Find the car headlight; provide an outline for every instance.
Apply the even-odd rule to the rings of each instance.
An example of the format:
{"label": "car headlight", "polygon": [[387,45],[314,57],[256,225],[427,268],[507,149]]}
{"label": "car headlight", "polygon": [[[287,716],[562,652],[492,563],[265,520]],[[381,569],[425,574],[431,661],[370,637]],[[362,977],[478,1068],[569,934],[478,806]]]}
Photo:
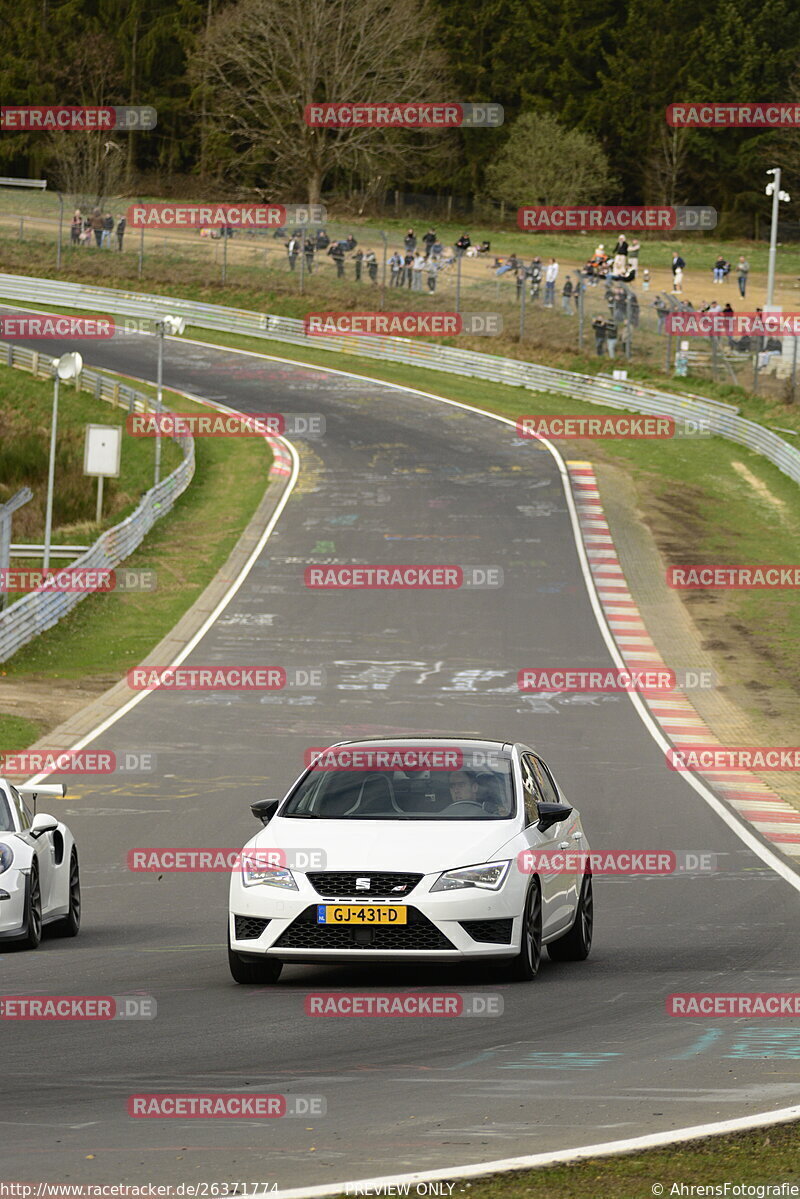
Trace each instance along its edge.
{"label": "car headlight", "polygon": [[289,868],[265,864],[262,856],[256,852],[251,858],[246,854],[242,854],[242,882],[245,887],[249,887],[263,884],[286,889],[298,890],[297,884]]}
{"label": "car headlight", "polygon": [[510,861],[501,861],[454,869],[441,874],[431,888],[431,892],[470,888],[475,888],[497,891],[502,886],[510,868]]}
{"label": "car headlight", "polygon": [[0,843],[0,873],[2,873],[10,867],[14,859],[13,851],[10,846],[5,843]]}

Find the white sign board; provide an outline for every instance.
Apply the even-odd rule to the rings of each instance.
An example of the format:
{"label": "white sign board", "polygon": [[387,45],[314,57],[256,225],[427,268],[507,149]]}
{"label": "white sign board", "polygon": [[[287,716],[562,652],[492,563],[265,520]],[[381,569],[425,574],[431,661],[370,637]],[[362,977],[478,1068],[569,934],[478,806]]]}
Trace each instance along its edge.
{"label": "white sign board", "polygon": [[93,476],[118,477],[120,473],[120,463],[122,436],[122,428],[118,426],[106,426],[91,424],[86,426],[86,434],[84,460],[84,474]]}

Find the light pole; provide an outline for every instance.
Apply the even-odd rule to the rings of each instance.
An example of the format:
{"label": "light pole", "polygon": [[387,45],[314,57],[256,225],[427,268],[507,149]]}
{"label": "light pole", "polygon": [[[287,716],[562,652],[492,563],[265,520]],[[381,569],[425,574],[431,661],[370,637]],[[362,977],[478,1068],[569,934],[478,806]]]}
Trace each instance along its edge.
{"label": "light pole", "polygon": [[186,323],[184,318],[169,315],[165,315],[155,322],[155,327],[158,337],[157,384],[155,451],[154,474],[154,487],[158,486],[160,479],[161,455],[161,440],[159,416],[162,410],[163,345],[165,335],[179,335],[183,333]]}
{"label": "light pole", "polygon": [[765,306],[772,306],[773,302],[777,240],[777,230],[779,210],[779,201],[790,202],[790,197],[787,193],[780,190],[781,168],[773,168],[766,171],[767,175],[773,175],[773,181],[766,186],[765,190],[766,196],[772,196],[772,210],[768,270],[767,293]]}
{"label": "light pole", "polygon": [[43,566],[45,572],[49,567],[51,544],[53,498],[59,391],[60,380],[67,380],[80,374],[83,364],[82,356],[76,352],[71,352],[54,361],[55,374],[54,383],[54,392],[51,427],[44,543]]}

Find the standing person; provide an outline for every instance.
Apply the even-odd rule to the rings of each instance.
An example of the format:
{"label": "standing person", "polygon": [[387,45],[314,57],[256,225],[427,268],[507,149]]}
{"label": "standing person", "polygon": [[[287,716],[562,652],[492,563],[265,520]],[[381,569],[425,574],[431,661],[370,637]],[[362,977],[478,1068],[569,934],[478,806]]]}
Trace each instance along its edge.
{"label": "standing person", "polygon": [[377,283],[378,267],[378,261],[374,251],[369,250],[366,255],[366,262],[368,274],[370,279],[373,284]]}
{"label": "standing person", "polygon": [[521,260],[514,258],[514,270],[516,285],[516,296],[518,302],[520,300],[528,274],[528,270]]}
{"label": "standing person", "polygon": [[471,240],[468,234],[464,232],[455,243],[456,256],[460,257],[464,255],[466,251],[471,245]]}
{"label": "standing person", "polygon": [[433,259],[438,261],[443,256],[443,245],[438,239],[433,244],[431,248],[431,255]]}
{"label": "standing person", "polygon": [[330,239],[324,229],[317,230],[316,239],[316,248],[318,251],[327,249],[330,244]]}
{"label": "standing person", "polygon": [[559,266],[555,258],[551,257],[545,272],[545,288],[544,307],[552,308],[554,306],[555,286],[559,271]]}
{"label": "standing person", "polygon": [[740,294],[743,299],[745,297],[748,273],[750,268],[749,263],[744,256],[740,256],[737,265],[737,280]]}
{"label": "standing person", "polygon": [[665,328],[666,318],[668,310],[668,304],[660,295],[653,301],[653,305],[656,309],[658,318],[658,324],[657,333],[660,334],[664,332]]}
{"label": "standing person", "polygon": [[603,356],[605,347],[606,331],[606,321],[600,314],[592,320],[592,326],[594,331],[596,352],[597,356]]}
{"label": "standing person", "polygon": [[98,248],[101,246],[104,224],[102,215],[99,207],[94,207],[90,222],[91,228],[94,234],[96,245]]}
{"label": "standing person", "polygon": [[572,315],[572,310],[571,303],[573,292],[573,284],[568,275],[562,289],[562,311],[568,315]]}
{"label": "standing person", "polygon": [[439,262],[432,257],[429,257],[427,265],[427,280],[429,292],[432,293],[436,290],[437,275],[440,268]]}
{"label": "standing person", "polygon": [[425,248],[425,255],[426,261],[430,256],[432,246],[437,242],[437,235],[434,229],[429,227],[429,228],[422,240]]}
{"label": "standing person", "polygon": [[650,274],[649,269],[645,268],[642,273],[642,289],[645,291],[649,290],[650,284]]}
{"label": "standing person", "polygon": [[404,257],[404,273],[407,286],[410,290],[412,286],[413,264],[415,257],[415,252],[408,250]]}
{"label": "standing person", "polygon": [[362,266],[362,261],[364,257],[363,251],[359,249],[352,256],[354,263],[354,269],[355,281],[359,282],[361,280]]}
{"label": "standing person", "polygon": [[673,252],[671,268],[673,276],[674,277],[677,271],[684,271],[686,264],[678,252]]}
{"label": "standing person", "polygon": [[620,233],[613,254],[613,259],[612,274],[619,276],[625,274],[627,267],[627,262],[628,244],[624,234]]}
{"label": "standing person", "polygon": [[106,246],[111,247],[111,239],[114,228],[114,220],[111,213],[106,213],[103,219],[103,230],[101,238],[101,246]]}
{"label": "standing person", "polygon": [[333,259],[336,266],[337,274],[337,278],[344,278],[344,268],[345,250],[344,243],[338,242],[333,242],[330,246],[327,252]]}
{"label": "standing person", "polygon": [[628,251],[628,263],[633,270],[638,272],[638,268],[640,249],[640,243],[637,237],[631,241]]}
{"label": "standing person", "polygon": [[573,288],[573,300],[576,314],[580,314],[580,301],[581,293],[585,291],[585,285],[579,273],[576,276],[576,281]]}
{"label": "standing person", "polygon": [[404,246],[407,253],[409,252],[413,253],[416,249],[417,240],[413,228],[409,228],[404,239]]}
{"label": "standing person", "polygon": [[299,241],[297,237],[293,235],[289,240],[287,244],[287,250],[289,265],[292,272],[294,271],[299,250]]}
{"label": "standing person", "polygon": [[389,260],[390,274],[390,286],[396,287],[400,285],[398,281],[402,270],[403,261],[401,256],[398,251],[394,251]]}
{"label": "standing person", "polygon": [[[315,251],[315,242],[309,235],[305,240],[304,251],[307,272],[310,276],[313,272],[313,263]],[[340,273],[343,276],[343,264]]]}
{"label": "standing person", "polygon": [[412,264],[413,284],[413,290],[422,292],[423,288],[422,275],[425,265],[425,255],[419,250],[414,256]]}
{"label": "standing person", "polygon": [[75,245],[79,245],[80,236],[83,229],[83,219],[80,209],[76,209],[71,222],[70,231],[71,244]]}
{"label": "standing person", "polygon": [[123,246],[123,240],[127,222],[126,221],[126,217],[124,215],[117,221],[116,234],[117,244],[119,252],[122,252]]}
{"label": "standing person", "polygon": [[682,294],[683,270],[683,266],[677,266],[673,272],[673,285],[672,294]]}
{"label": "standing person", "polygon": [[615,359],[615,351],[618,334],[617,322],[610,315],[605,324],[605,336],[607,345],[608,355],[610,359]]}
{"label": "standing person", "polygon": [[541,260],[538,256],[533,258],[530,268],[530,295],[532,300],[538,299],[540,295],[542,275],[542,265]]}

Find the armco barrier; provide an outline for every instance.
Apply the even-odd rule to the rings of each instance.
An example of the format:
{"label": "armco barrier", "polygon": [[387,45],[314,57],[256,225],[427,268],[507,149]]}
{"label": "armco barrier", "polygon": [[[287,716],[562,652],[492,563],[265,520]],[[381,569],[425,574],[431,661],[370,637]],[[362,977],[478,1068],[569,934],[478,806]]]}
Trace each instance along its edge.
{"label": "armco barrier", "polygon": [[763,426],[740,417],[736,407],[686,393],[678,394],[546,367],[522,361],[406,339],[372,336],[308,337],[298,319],[258,313],[171,297],[92,287],[46,279],[0,274],[0,297],[25,303],[99,311],[113,315],[152,318],[161,311],[184,316],[189,325],[344,353],[484,379],[491,382],[566,395],[596,404],[650,414],[707,421],[710,431],[741,444],[766,457],[795,482],[800,482],[800,450]]}
{"label": "armco barrier", "polygon": [[[183,451],[183,460],[173,472],[145,494],[137,508],[121,523],[105,531],[86,552],[72,562],[72,568],[113,569],[136,549],[157,520],[167,514],[191,481],[195,468],[195,450],[193,437],[181,436],[173,438]],[[54,625],[89,593],[33,592],[22,597],[0,614],[0,662],[5,661],[40,633]],[[98,398],[139,411],[152,407],[154,403],[146,395],[99,372],[83,370],[80,377],[80,385]],[[0,357],[6,364],[54,376],[54,359],[38,352],[0,341]]]}

